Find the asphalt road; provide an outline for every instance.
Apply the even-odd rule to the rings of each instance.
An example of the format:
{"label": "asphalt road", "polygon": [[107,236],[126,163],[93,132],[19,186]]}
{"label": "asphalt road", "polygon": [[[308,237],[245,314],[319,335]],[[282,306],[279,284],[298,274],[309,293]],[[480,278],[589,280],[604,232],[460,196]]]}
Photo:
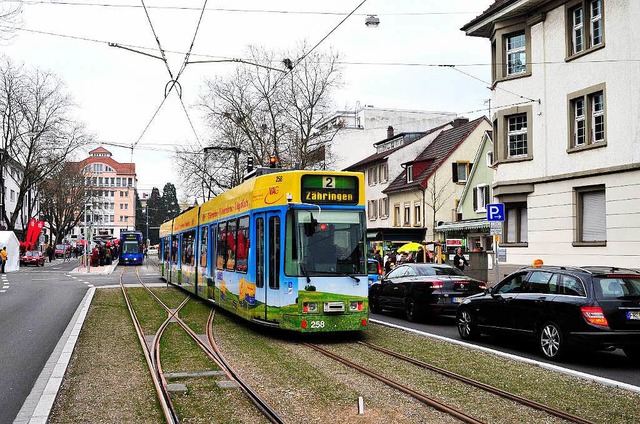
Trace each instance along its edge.
{"label": "asphalt road", "polygon": [[[110,275],[69,274],[78,262],[64,262],[60,258],[51,263],[47,262],[44,267],[23,267],[18,271],[1,275],[0,296],[0,424],[13,422],[34,385],[43,368],[82,300],[90,287],[118,284],[119,280],[117,271]],[[157,277],[147,277],[159,282]],[[148,267],[153,272],[157,268]]]}
{"label": "asphalt road", "polygon": [[[620,349],[611,352],[602,352],[580,351],[572,352],[563,362],[554,362],[546,360],[538,353],[535,341],[496,336],[492,337],[484,336],[477,342],[470,343],[518,356],[563,367],[573,370],[633,385],[640,386],[640,364],[634,363],[626,357]],[[407,321],[399,314],[387,313],[382,314],[371,314],[370,318],[434,334],[456,340],[460,340],[453,316],[443,316],[426,319],[419,323],[412,323]]]}

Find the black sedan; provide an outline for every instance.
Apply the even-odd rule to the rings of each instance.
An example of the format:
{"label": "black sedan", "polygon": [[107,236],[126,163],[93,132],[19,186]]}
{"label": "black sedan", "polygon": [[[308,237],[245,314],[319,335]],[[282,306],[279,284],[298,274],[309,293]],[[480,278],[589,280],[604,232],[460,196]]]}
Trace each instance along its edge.
{"label": "black sedan", "polygon": [[510,275],[484,294],[467,298],[460,306],[457,312],[457,325],[461,339],[476,339],[481,333],[490,334],[496,333],[527,336],[537,341],[538,347],[545,358],[554,360],[563,357],[572,346],[578,348],[606,349],[621,348],[631,359],[640,359],[640,272],[610,267],[558,267],[544,266],[524,268]]}
{"label": "black sedan", "polygon": [[371,285],[369,292],[369,303],[372,313],[379,313],[383,310],[395,310],[404,311],[409,321],[416,321],[426,314],[433,315],[440,314],[455,313],[458,306],[467,296],[483,292],[487,286],[484,282],[468,277],[459,270],[448,265],[440,264],[406,263],[395,268],[391,271],[377,283]]}

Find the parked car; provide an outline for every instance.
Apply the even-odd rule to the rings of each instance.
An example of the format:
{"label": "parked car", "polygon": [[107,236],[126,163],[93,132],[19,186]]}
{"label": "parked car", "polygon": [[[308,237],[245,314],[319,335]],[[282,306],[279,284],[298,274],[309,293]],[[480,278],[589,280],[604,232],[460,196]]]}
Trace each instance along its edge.
{"label": "parked car", "polygon": [[71,251],[71,245],[67,244],[59,244],[55,246],[55,250],[54,253],[56,258],[60,258],[65,256],[65,254],[69,254]]}
{"label": "parked car", "polygon": [[498,333],[521,334],[534,338],[543,357],[554,360],[561,358],[571,346],[595,349],[621,348],[630,359],[640,359],[640,272],[635,270],[601,267],[561,267],[542,266],[524,268],[510,275],[485,293],[465,299],[457,311],[457,326],[461,339],[474,339],[484,333]]}
{"label": "parked car", "polygon": [[419,320],[424,314],[454,314],[459,304],[468,296],[483,292],[486,288],[486,283],[469,277],[456,268],[444,264],[418,263],[405,263],[393,269],[377,283],[372,285],[369,290],[369,304],[372,312],[379,313],[384,309],[404,311],[408,320],[413,321]]}
{"label": "parked car", "polygon": [[367,263],[367,268],[368,280],[369,288],[373,284],[379,281],[379,280],[384,274],[384,269],[376,259],[372,258],[368,258]]}
{"label": "parked car", "polygon": [[45,261],[45,257],[43,253],[39,251],[35,250],[33,251],[26,251],[20,258],[20,264],[25,266],[28,265],[44,266]]}

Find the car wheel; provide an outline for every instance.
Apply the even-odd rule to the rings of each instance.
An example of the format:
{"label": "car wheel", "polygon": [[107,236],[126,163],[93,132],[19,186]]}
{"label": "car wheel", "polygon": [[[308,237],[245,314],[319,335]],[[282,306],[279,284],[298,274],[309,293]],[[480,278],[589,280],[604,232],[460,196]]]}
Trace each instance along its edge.
{"label": "car wheel", "polygon": [[405,308],[405,312],[407,320],[411,322],[416,322],[421,318],[421,314],[418,307],[416,300],[414,298],[410,298],[406,300]]}
{"label": "car wheel", "polygon": [[557,360],[562,357],[566,350],[564,337],[560,328],[558,325],[552,322],[548,322],[543,325],[539,334],[539,345],[541,352],[545,358],[552,360]]}
{"label": "car wheel", "polygon": [[478,338],[480,334],[477,326],[475,318],[472,313],[470,309],[466,308],[462,308],[457,314],[456,318],[458,331],[460,336],[463,340],[474,340]]}
{"label": "car wheel", "polygon": [[635,346],[631,347],[624,347],[623,350],[625,354],[629,359],[634,360],[640,360],[640,346]]}
{"label": "car wheel", "polygon": [[369,305],[370,309],[372,313],[380,314],[382,312],[382,308],[380,307],[378,298],[376,297],[375,297],[370,300]]}

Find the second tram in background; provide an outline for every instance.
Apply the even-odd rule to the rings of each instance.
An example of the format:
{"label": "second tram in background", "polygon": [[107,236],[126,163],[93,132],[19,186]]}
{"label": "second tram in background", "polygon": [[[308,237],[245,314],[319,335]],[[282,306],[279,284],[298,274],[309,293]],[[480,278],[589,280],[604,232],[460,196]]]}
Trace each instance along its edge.
{"label": "second tram in background", "polygon": [[143,236],[141,232],[133,231],[128,231],[120,233],[120,241],[119,246],[120,250],[119,257],[119,265],[142,265],[144,257],[143,240]]}
{"label": "second tram in background", "polygon": [[252,178],[200,206],[196,206],[160,226],[161,248],[161,271],[163,278],[248,320],[271,326],[302,332],[325,332],[363,330],[368,322],[368,285],[367,281],[363,174],[346,172],[292,171],[261,168],[266,174]]}

